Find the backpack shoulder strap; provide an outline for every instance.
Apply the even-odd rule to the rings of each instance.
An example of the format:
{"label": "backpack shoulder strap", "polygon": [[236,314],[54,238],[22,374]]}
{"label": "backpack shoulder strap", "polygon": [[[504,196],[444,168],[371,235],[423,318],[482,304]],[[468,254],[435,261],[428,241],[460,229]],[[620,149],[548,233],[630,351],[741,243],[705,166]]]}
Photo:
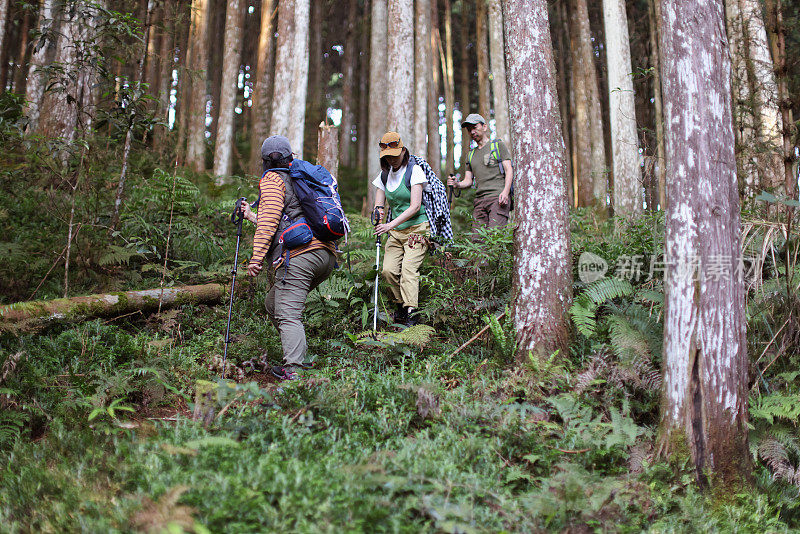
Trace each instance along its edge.
{"label": "backpack shoulder strap", "polygon": [[499,141],[496,139],[491,141],[491,150],[498,164],[501,176],[505,177],[505,169],[502,161],[501,160],[499,148]]}
{"label": "backpack shoulder strap", "polygon": [[471,162],[475,151],[475,148],[471,148],[469,152],[468,157],[467,163],[471,166]]}
{"label": "backpack shoulder strap", "polygon": [[415,164],[415,160],[413,156],[408,158],[409,159],[404,176],[404,182],[409,191],[411,190],[411,177],[413,172],[413,168]]}
{"label": "backpack shoulder strap", "polygon": [[388,170],[382,170],[381,173],[381,180],[383,184],[383,185],[385,189],[388,179]]}

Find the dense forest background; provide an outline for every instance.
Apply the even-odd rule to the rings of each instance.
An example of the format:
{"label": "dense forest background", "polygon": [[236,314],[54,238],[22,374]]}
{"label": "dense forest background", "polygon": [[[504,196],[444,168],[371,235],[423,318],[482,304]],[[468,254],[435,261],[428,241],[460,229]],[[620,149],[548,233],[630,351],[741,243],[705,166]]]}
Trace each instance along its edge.
{"label": "dense forest background", "polygon": [[[800,312],[797,226],[800,88],[800,4],[783,0],[532,0],[229,0],[166,1],[0,0],[0,472],[0,531],[327,531],[789,531],[800,528],[800,388]],[[265,318],[262,301],[268,278],[238,280],[233,303],[230,381],[219,380],[236,237],[229,217],[236,198],[257,196],[261,141],[270,134],[287,135],[298,157],[325,164],[335,175],[353,229],[334,275],[309,296],[305,316],[315,368],[298,384],[280,385],[265,376],[263,362],[280,361],[280,338]],[[469,235],[473,190],[452,202],[456,242],[424,263],[420,311],[426,324],[403,331],[370,331],[375,249],[369,216],[380,134],[393,129],[442,176],[464,173],[469,144],[459,124],[468,113],[481,113],[514,153],[516,204],[512,225]],[[736,284],[680,287],[668,277],[667,252],[676,249],[742,261]],[[680,345],[688,323],[727,335],[711,358]],[[721,103],[708,107],[675,98],[689,73],[702,73],[695,88]],[[679,409],[675,368],[702,360]],[[557,265],[560,276],[531,289],[522,281],[538,277],[532,265]],[[683,111],[708,138],[679,136],[675,128]],[[683,167],[699,155],[708,166],[694,183]],[[733,189],[721,178],[728,151],[736,157]],[[714,419],[736,398],[732,429]],[[707,22],[717,40],[685,36]],[[248,259],[253,227],[246,227],[239,260]],[[699,233],[679,226],[688,212]],[[543,95],[534,107],[521,104],[533,94]],[[698,301],[683,307],[682,291]]]}

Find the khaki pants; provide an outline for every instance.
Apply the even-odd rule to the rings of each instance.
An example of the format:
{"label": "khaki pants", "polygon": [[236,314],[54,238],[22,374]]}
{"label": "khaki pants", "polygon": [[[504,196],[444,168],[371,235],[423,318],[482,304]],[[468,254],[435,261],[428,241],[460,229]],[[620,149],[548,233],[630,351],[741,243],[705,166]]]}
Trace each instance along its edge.
{"label": "khaki pants", "polygon": [[307,345],[304,327],[301,320],[307,294],[330,276],[336,265],[336,258],[328,249],[315,249],[290,259],[288,273],[284,264],[276,270],[276,279],[265,300],[265,307],[270,318],[280,334],[285,364],[290,365],[302,363],[306,355]]}
{"label": "khaki pants", "polygon": [[477,198],[474,200],[473,221],[473,233],[481,226],[495,227],[507,224],[509,217],[510,205],[500,206],[499,201],[499,196],[489,196],[491,197]]}
{"label": "khaki pants", "polygon": [[425,236],[429,235],[430,225],[427,221],[403,230],[391,230],[386,245],[382,274],[384,278],[388,283],[395,303],[418,308],[419,280],[419,268],[426,255],[428,247],[426,242],[417,243],[412,247],[408,242],[409,236],[413,234],[420,234]]}

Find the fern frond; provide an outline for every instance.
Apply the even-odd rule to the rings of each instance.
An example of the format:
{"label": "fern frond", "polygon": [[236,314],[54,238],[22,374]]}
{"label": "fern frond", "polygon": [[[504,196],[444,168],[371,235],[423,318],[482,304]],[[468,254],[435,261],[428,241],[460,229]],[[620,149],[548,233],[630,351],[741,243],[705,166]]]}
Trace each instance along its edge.
{"label": "fern frond", "polygon": [[631,283],[626,280],[618,278],[603,278],[588,285],[581,296],[587,298],[593,303],[598,306],[616,298],[630,296],[634,293],[634,289]]}

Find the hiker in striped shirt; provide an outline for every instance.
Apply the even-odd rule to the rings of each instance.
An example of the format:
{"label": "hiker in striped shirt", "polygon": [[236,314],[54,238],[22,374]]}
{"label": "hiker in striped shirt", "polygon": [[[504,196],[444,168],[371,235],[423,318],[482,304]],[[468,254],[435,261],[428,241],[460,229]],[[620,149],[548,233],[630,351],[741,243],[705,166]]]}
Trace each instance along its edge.
{"label": "hiker in striped shirt", "polygon": [[257,213],[253,213],[245,202],[242,209],[245,217],[256,225],[252,257],[248,266],[248,274],[255,277],[261,272],[265,260],[270,262],[275,269],[275,282],[269,291],[265,300],[266,310],[271,320],[280,333],[284,364],[271,367],[271,374],[283,380],[297,379],[299,369],[309,368],[310,364],[305,361],[307,346],[305,331],[301,320],[307,294],[330,276],[336,265],[335,243],[321,241],[313,237],[308,244],[284,251],[278,238],[292,223],[302,217],[303,213],[294,191],[288,170],[292,162],[292,152],[288,139],[282,136],[271,136],[262,143],[263,174],[259,183],[259,200]]}

